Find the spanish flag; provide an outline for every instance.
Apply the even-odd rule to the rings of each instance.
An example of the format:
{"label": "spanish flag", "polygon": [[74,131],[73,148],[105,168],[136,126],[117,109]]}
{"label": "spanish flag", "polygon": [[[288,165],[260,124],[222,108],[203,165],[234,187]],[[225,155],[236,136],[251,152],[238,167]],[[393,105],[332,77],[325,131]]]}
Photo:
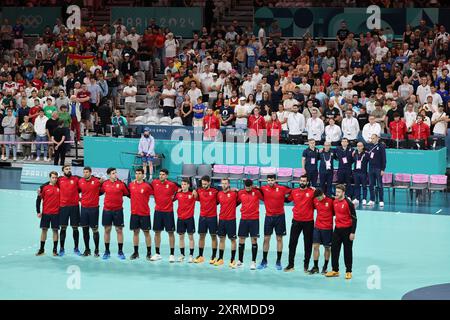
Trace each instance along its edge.
{"label": "spanish flag", "polygon": [[77,65],[80,62],[82,62],[86,64],[89,68],[93,65],[94,56],[85,56],[77,54],[69,54],[68,59],[72,59]]}

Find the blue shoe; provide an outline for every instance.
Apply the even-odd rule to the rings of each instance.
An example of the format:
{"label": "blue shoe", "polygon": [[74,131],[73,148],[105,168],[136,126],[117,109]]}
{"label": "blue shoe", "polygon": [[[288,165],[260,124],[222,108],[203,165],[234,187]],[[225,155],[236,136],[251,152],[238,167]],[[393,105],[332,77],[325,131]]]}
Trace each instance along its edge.
{"label": "blue shoe", "polygon": [[59,254],[60,257],[63,257],[65,254],[65,250],[64,249],[60,249]]}
{"label": "blue shoe", "polygon": [[121,260],[125,260],[126,258],[123,252],[119,252],[121,253],[118,253],[118,258]]}
{"label": "blue shoe", "polygon": [[81,253],[77,247],[75,250],[74,248],[74,254],[78,256],[81,256]]}
{"label": "blue shoe", "polygon": [[267,268],[267,262],[263,261],[258,265],[257,269],[260,270]]}
{"label": "blue shoe", "polygon": [[282,266],[280,262],[277,262],[275,267],[276,267],[277,270],[280,271],[282,270]]}
{"label": "blue shoe", "polygon": [[110,257],[110,253],[109,252],[105,252],[102,258],[104,260],[108,260]]}

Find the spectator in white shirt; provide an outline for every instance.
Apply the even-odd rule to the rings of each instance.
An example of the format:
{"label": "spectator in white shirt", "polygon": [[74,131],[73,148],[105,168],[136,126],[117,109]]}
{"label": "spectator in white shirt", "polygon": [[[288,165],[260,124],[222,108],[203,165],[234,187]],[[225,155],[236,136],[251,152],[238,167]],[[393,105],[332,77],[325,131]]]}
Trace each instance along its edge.
{"label": "spectator in white shirt", "polygon": [[34,49],[37,55],[38,52],[40,52],[44,58],[46,56],[48,51],[48,47],[46,43],[45,44],[43,38],[39,38],[38,41],[39,42],[35,45]]}
{"label": "spectator in white shirt", "polygon": [[247,122],[249,113],[246,104],[246,98],[242,96],[239,100],[239,104],[237,105],[236,106],[234,112],[236,117],[235,124],[236,129],[247,129]]}
{"label": "spectator in white shirt", "polygon": [[283,105],[285,111],[290,112],[291,112],[294,105],[298,105],[299,103],[300,102],[293,98],[293,94],[290,90],[287,95],[287,99],[284,100]]}
{"label": "spectator in white shirt", "polygon": [[126,37],[126,41],[127,41],[131,42],[131,46],[136,52],[138,51],[139,43],[141,39],[141,37],[140,35],[136,33],[136,31],[135,27],[132,27],[129,34]]}
{"label": "spectator in white shirt", "polygon": [[358,134],[360,130],[358,120],[354,117],[353,116],[353,111],[351,110],[346,110],[345,115],[343,119],[341,124],[342,128],[343,137],[349,139],[347,140],[352,141],[357,140]]}
{"label": "spectator in white shirt", "polygon": [[444,111],[444,105],[440,104],[438,108],[438,111],[434,112],[431,119],[431,124],[434,125],[433,132],[434,136],[446,136],[448,126],[449,118]]}
{"label": "spectator in white shirt", "polygon": [[319,118],[317,110],[312,109],[311,114],[311,118],[308,119],[306,123],[306,130],[308,133],[308,139],[313,139],[317,142],[320,142],[324,133],[324,125],[323,120]]}
{"label": "spectator in white shirt", "polygon": [[282,103],[280,103],[278,108],[277,115],[278,119],[280,122],[282,126],[282,131],[287,131],[288,129],[288,127],[287,120],[290,113],[290,112],[284,110],[284,107]]}
{"label": "spectator in white shirt", "polygon": [[341,140],[342,134],[341,128],[335,124],[335,122],[334,118],[330,118],[328,122],[330,124],[325,127],[325,141],[330,141],[333,146],[337,146],[341,143],[338,142]]}
{"label": "spectator in white shirt", "polygon": [[[163,112],[165,117],[169,116],[173,119],[175,116],[175,102],[176,94],[177,94],[176,90],[172,88],[168,82],[164,85],[164,88],[160,97],[163,101]],[[194,100],[197,101],[199,100]]]}
{"label": "spectator in white shirt", "polygon": [[255,89],[262,79],[263,75],[259,71],[259,67],[257,66],[254,67],[254,72],[252,74],[252,79],[251,77],[253,84],[254,82]]}
{"label": "spectator in white shirt", "polygon": [[427,83],[427,79],[426,77],[422,77],[421,80],[421,84],[417,87],[416,94],[417,95],[419,104],[422,105],[426,103],[426,98],[431,92],[430,86]]}
{"label": "spectator in white shirt", "polygon": [[177,40],[173,38],[175,37],[174,36],[172,32],[171,32],[167,34],[167,40],[165,40],[165,55],[166,61],[165,65],[168,65],[169,61],[174,59],[173,58],[177,55],[178,44],[179,45]]}
{"label": "spectator in white shirt", "polygon": [[125,98],[125,112],[127,119],[128,123],[130,123],[131,118],[134,118],[136,114],[136,109],[135,105],[136,103],[137,87],[133,85],[133,80],[129,79],[127,84],[128,85],[123,88],[122,94]]}
{"label": "spectator in white shirt", "polygon": [[228,75],[230,73],[233,68],[231,63],[227,60],[227,55],[225,54],[222,55],[222,59],[218,64],[218,65],[217,69],[220,74],[221,71],[225,71]]}
{"label": "spectator in white shirt", "polygon": [[202,92],[198,87],[197,89],[197,84],[195,80],[192,80],[190,84],[190,88],[187,93],[187,94],[190,98],[190,101],[192,101],[196,102],[198,98],[202,96]]}
{"label": "spectator in white shirt", "polygon": [[97,40],[98,45],[103,47],[106,43],[111,43],[111,35],[108,33],[107,28],[103,28],[100,35],[98,35]]}
{"label": "spectator in white shirt", "polygon": [[253,93],[255,90],[255,85],[253,81],[252,80],[252,76],[251,74],[247,74],[246,79],[243,83],[241,89],[242,92],[245,97],[248,97],[248,95]]}
{"label": "spectator in white shirt", "polygon": [[303,77],[302,79],[302,83],[297,86],[300,88],[300,93],[301,93],[306,96],[310,96],[309,95],[311,91],[311,87],[309,83],[307,83],[308,78],[307,77]]}
{"label": "spectator in white shirt", "polygon": [[41,149],[42,147],[44,150],[44,161],[48,161],[47,154],[48,156],[48,144],[46,143],[48,140],[48,133],[46,128],[46,124],[48,119],[44,114],[43,108],[39,110],[39,114],[35,119],[34,126],[34,130],[36,134],[36,155],[37,153],[36,161],[40,161]]}
{"label": "spectator in white shirt", "polygon": [[294,144],[301,144],[303,139],[302,138],[302,134],[305,129],[305,119],[303,115],[304,114],[299,113],[299,106],[296,104],[292,106],[292,112],[290,112],[287,118],[287,125],[289,137],[289,141]]}
{"label": "spectator in white shirt", "polygon": [[427,99],[430,95],[432,98],[433,112],[436,112],[438,108],[437,109],[438,105],[443,104],[443,100],[441,95],[436,92],[436,88],[435,86],[431,86],[430,88],[431,90],[430,94],[428,94]]}
{"label": "spectator in white shirt", "polygon": [[375,49],[375,61],[377,62],[381,62],[388,52],[389,50],[386,46],[386,44],[384,40],[383,39]]}
{"label": "spectator in white shirt", "polygon": [[413,86],[409,83],[409,79],[406,75],[403,79],[403,84],[398,87],[398,92],[401,98],[402,98],[405,100],[409,99],[409,97],[413,94],[414,90]]}
{"label": "spectator in white shirt", "polygon": [[375,117],[371,114],[369,117],[369,123],[365,124],[363,128],[362,134],[363,140],[367,143],[371,143],[372,135],[375,134],[378,136],[382,135],[381,134],[381,128],[380,124],[375,121]]}
{"label": "spectator in white shirt", "polygon": [[408,131],[410,131],[412,126],[415,122],[417,117],[417,113],[414,110],[413,104],[412,103],[408,103],[405,111],[404,114],[405,123]]}

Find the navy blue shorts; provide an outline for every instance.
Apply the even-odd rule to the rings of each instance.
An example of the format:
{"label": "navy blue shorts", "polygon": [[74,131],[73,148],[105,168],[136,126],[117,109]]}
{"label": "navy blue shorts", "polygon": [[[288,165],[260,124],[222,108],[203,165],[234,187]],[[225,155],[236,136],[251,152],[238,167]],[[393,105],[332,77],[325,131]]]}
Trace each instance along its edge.
{"label": "navy blue shorts", "polygon": [[80,223],[80,210],[78,205],[76,206],[71,206],[61,207],[59,217],[60,215],[60,226],[68,226],[69,224],[69,218],[70,220],[70,226],[78,227]]}
{"label": "navy blue shorts", "polygon": [[80,226],[82,227],[86,227],[88,226],[93,229],[98,228],[99,220],[99,207],[93,207],[89,208],[81,207]]}
{"label": "navy blue shorts", "polygon": [[136,230],[140,229],[144,231],[148,231],[151,230],[151,222],[150,215],[146,216],[142,216],[134,214],[131,214],[130,219],[130,230]]}
{"label": "navy blue shorts", "polygon": [[256,220],[242,220],[241,218],[239,226],[238,235],[240,237],[245,237],[245,238],[249,236],[253,238],[258,238],[259,236],[259,220],[255,219]]}
{"label": "navy blue shorts", "polygon": [[41,220],[40,223],[40,228],[43,229],[49,229],[51,226],[51,229],[59,229],[60,223],[59,225],[60,219],[59,214],[42,214]]}
{"label": "navy blue shorts", "polygon": [[326,230],[315,228],[314,227],[313,236],[313,243],[317,243],[322,245],[326,247],[331,247],[332,241],[332,236],[333,230]]}
{"label": "navy blue shorts", "polygon": [[103,210],[102,219],[102,225],[105,226],[110,226],[114,225],[116,227],[123,227],[124,225],[124,220],[123,209],[115,211],[113,211]]}
{"label": "navy blue shorts", "polygon": [[236,220],[234,219],[232,220],[219,220],[218,231],[218,233],[217,233],[219,237],[223,237],[228,236],[229,239],[236,239]]}
{"label": "navy blue shorts", "polygon": [[154,161],[156,159],[152,156],[142,156],[141,158],[143,163],[149,163]]}
{"label": "navy blue shorts", "polygon": [[192,217],[188,219],[177,219],[177,233],[179,234],[183,234],[187,232],[188,234],[192,234],[195,233],[195,222],[193,217]]}
{"label": "navy blue shorts", "polygon": [[274,230],[277,236],[282,236],[286,235],[286,229],[285,214],[281,214],[283,215],[267,216],[265,217],[264,226],[264,234],[265,236],[272,235]]}
{"label": "navy blue shorts", "polygon": [[217,217],[201,217],[200,215],[198,226],[198,233],[201,234],[205,234],[209,232],[212,235],[217,235],[218,225]]}
{"label": "navy blue shorts", "polygon": [[154,214],[154,219],[153,230],[156,231],[161,231],[165,230],[167,232],[171,232],[175,231],[175,226],[174,213],[172,212],[167,212],[155,211]]}

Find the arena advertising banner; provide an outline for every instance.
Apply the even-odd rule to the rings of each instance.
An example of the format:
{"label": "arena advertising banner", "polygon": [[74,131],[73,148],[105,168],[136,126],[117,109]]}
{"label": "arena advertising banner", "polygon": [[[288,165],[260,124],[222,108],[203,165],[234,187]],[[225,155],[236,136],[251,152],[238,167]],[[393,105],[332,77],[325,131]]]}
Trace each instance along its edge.
{"label": "arena advertising banner", "polygon": [[25,30],[25,34],[42,34],[46,26],[50,26],[53,28],[56,22],[57,17],[61,16],[61,7],[35,7],[31,8],[23,7],[2,7],[2,20],[6,18],[13,25],[15,24],[17,19],[21,20],[24,26]]}
{"label": "arena advertising banner", "polygon": [[[61,166],[47,165],[41,165],[25,164],[22,169],[20,183],[38,184],[42,184],[49,181],[49,174],[51,171],[55,171],[61,174]],[[97,177],[107,179],[106,172],[107,168],[92,168],[92,174]],[[117,169],[117,173],[120,180],[128,180],[129,176],[129,169]],[[83,167],[72,167],[72,174],[82,177],[83,175]]]}
{"label": "arena advertising banner", "polygon": [[401,38],[407,24],[409,24],[413,27],[418,26],[421,19],[425,20],[428,26],[438,23],[445,25],[448,31],[450,28],[450,9],[428,8],[388,9],[380,8],[376,6],[370,6],[367,8],[272,8],[264,7],[256,9],[254,17],[256,33],[260,22],[264,21],[270,33],[269,27],[273,21],[277,21],[282,32],[282,37],[303,37],[307,32],[314,37],[335,38],[341,22],[343,20],[347,21],[348,29],[356,33],[366,32],[379,27],[383,28],[386,35],[393,35],[394,38]]}
{"label": "arena advertising banner", "polygon": [[113,7],[111,10],[111,25],[118,19],[121,18],[123,23],[128,29],[131,27],[136,27],[138,34],[143,34],[151,19],[155,19],[155,23],[162,28],[168,28],[177,36],[191,38],[193,32],[201,29],[203,22],[203,8],[199,7],[188,7],[190,8],[172,7]]}

